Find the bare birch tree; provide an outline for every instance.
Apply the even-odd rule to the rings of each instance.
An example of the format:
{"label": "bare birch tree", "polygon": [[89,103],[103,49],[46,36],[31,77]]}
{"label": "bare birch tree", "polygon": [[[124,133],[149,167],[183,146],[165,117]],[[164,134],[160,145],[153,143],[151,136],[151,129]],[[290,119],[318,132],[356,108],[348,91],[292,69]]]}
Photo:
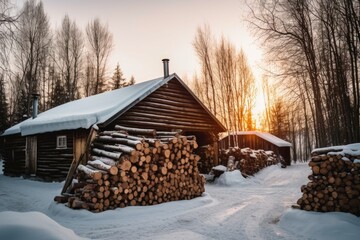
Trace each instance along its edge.
{"label": "bare birch tree", "polygon": [[[18,18],[18,16],[12,14],[11,12],[13,8],[13,7],[9,0],[0,0],[0,49],[1,47],[0,56],[0,69],[4,73],[8,71],[10,66],[9,56],[12,49],[12,46],[15,24]],[[3,77],[5,77],[3,73],[2,78]]]}
{"label": "bare birch tree", "polygon": [[[34,0],[27,0],[24,4],[19,20],[16,35],[16,43],[15,60],[20,72],[20,80],[23,87],[26,94],[26,113],[29,117],[31,109],[31,94],[39,91],[39,74],[41,70],[41,64],[46,58],[51,41],[51,36],[47,14],[45,14],[42,2],[38,2]],[[19,92],[19,89],[15,90]]]}
{"label": "bare birch tree", "polygon": [[58,29],[56,37],[56,48],[57,56],[56,60],[58,63],[62,77],[64,81],[64,86],[68,96],[67,97],[69,102],[77,98],[78,92],[78,85],[80,76],[80,72],[82,67],[82,56],[83,52],[84,44],[82,33],[73,20],[72,22],[66,14],[62,22],[60,29]]}
{"label": "bare birch tree", "polygon": [[216,115],[228,130],[230,132],[242,130],[251,130],[253,127],[253,121],[252,110],[255,99],[255,79],[248,64],[243,50],[237,51],[231,42],[223,37],[218,42],[211,36],[209,27],[205,25],[204,29],[198,28],[193,45],[201,65],[201,75],[194,77],[194,86],[195,92],[198,96],[215,116]]}
{"label": "bare birch tree", "polygon": [[[296,96],[298,101],[291,101],[301,107],[302,119],[298,131],[303,133],[304,138],[301,144],[307,148],[318,146],[325,146],[329,144],[342,144],[360,141],[360,108],[359,69],[358,65],[359,61],[360,26],[359,22],[360,16],[360,2],[353,0],[318,0],[314,1],[304,0],[258,0],[251,7],[253,19],[252,24],[257,30],[258,35],[262,38],[271,63],[277,65],[276,78],[283,83],[281,89],[287,98]],[[290,88],[292,95],[288,95]],[[308,148],[301,151],[308,152]]]}
{"label": "bare birch tree", "polygon": [[113,36],[109,31],[107,26],[102,24],[98,18],[88,23],[86,28],[86,32],[88,43],[88,48],[90,56],[91,56],[90,61],[95,71],[95,80],[92,91],[92,94],[96,94],[104,91],[106,83],[106,73],[107,63],[108,57],[113,47]]}
{"label": "bare birch tree", "polygon": [[212,56],[214,48],[213,43],[213,38],[210,29],[209,25],[204,25],[203,28],[199,27],[197,28],[197,32],[193,44],[195,51],[199,59],[201,66],[201,74],[204,79],[203,83],[205,88],[205,93],[206,99],[205,99],[209,108],[214,114],[216,117],[217,113],[216,104],[215,80],[213,68],[213,56]]}

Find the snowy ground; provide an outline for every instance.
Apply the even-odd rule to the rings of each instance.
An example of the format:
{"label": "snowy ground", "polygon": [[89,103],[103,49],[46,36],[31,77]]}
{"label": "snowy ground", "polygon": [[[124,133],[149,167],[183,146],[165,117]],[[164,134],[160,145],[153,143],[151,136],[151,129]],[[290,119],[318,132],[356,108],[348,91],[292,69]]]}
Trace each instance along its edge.
{"label": "snowy ground", "polygon": [[265,169],[252,178],[243,179],[239,173],[235,171],[224,176],[215,183],[206,185],[206,193],[201,197],[191,200],[166,203],[154,206],[138,207],[129,207],[95,214],[84,210],[72,210],[61,204],[53,203],[53,197],[61,192],[62,183],[46,183],[7,177],[0,172],[0,239],[29,239],[80,239],[84,238],[95,239],[359,239],[360,233],[360,218],[350,214],[342,213],[313,213],[289,208],[301,195],[300,186],[308,182],[307,177],[310,173],[309,167],[305,164],[296,164],[282,170],[279,166],[272,166]]}

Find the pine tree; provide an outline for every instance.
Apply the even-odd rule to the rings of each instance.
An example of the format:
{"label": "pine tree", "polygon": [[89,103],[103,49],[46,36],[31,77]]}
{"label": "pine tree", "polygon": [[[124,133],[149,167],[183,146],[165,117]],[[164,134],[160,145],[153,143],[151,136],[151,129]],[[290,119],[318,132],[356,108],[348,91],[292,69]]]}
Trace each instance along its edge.
{"label": "pine tree", "polygon": [[126,84],[125,80],[126,80],[123,76],[122,70],[121,69],[118,63],[115,69],[112,79],[111,85],[111,89],[118,89],[126,86]]}
{"label": "pine tree", "polygon": [[55,87],[53,93],[51,104],[51,108],[58,106],[65,103],[69,101],[69,97],[65,90],[65,89],[62,83],[61,82],[60,78],[57,78],[55,85]]}
{"label": "pine tree", "polygon": [[128,83],[127,82],[127,86],[134,85],[135,84],[135,80],[134,76],[131,76],[131,77]]}
{"label": "pine tree", "polygon": [[15,105],[14,118],[13,116],[14,122],[14,124],[20,123],[21,122],[29,117],[27,114],[28,110],[27,105],[28,102],[27,101],[28,97],[27,96],[26,90],[22,87],[19,91],[17,97]]}
{"label": "pine tree", "polygon": [[5,83],[3,75],[1,73],[0,78],[0,134],[5,130],[7,129],[8,125],[8,105],[6,97],[5,87]]}

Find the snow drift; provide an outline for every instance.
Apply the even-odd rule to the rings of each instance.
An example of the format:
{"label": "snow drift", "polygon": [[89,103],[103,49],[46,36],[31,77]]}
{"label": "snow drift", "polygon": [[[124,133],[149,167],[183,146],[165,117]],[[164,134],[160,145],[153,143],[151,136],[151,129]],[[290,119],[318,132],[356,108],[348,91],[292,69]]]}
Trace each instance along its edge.
{"label": "snow drift", "polygon": [[3,211],[5,212],[0,212],[0,239],[23,240],[23,239],[32,240],[55,240],[70,239],[74,240],[79,239],[85,239],[78,236],[71,230],[62,226],[44,214],[39,212],[28,212],[24,213],[8,211]]}

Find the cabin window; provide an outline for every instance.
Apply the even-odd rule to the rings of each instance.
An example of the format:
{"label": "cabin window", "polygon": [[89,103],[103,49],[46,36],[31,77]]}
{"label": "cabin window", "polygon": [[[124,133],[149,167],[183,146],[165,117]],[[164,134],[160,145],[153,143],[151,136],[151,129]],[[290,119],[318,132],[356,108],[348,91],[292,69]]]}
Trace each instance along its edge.
{"label": "cabin window", "polygon": [[61,135],[63,136],[57,136],[57,149],[66,149],[67,147],[67,136],[65,135]]}

